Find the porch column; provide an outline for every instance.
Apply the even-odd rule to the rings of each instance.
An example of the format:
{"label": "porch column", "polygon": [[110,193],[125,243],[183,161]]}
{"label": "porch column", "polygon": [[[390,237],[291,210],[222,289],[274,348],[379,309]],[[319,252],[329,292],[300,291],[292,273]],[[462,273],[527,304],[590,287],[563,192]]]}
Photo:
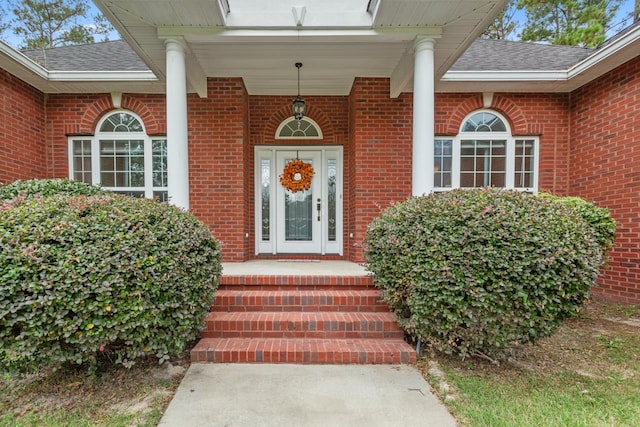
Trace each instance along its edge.
{"label": "porch column", "polygon": [[424,37],[417,37],[414,46],[414,73],[413,96],[413,136],[412,177],[412,195],[419,196],[430,193],[434,186],[434,133],[435,129],[434,120],[434,48],[435,42],[432,38]]}
{"label": "porch column", "polygon": [[189,170],[188,147],[187,108],[186,72],[185,57],[185,48],[183,42],[178,39],[169,39],[165,41],[166,59],[166,98],[167,130],[167,164],[168,196],[171,203],[185,210],[189,210]]}

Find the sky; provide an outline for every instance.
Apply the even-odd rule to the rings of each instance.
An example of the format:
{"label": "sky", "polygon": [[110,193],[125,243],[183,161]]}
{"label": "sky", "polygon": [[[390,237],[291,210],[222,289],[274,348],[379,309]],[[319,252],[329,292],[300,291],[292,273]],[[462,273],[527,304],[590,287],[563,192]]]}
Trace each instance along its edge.
{"label": "sky", "polygon": [[[611,37],[632,23],[630,16],[631,11],[633,10],[634,0],[623,0],[615,18],[612,23],[612,27],[608,31],[607,36]],[[11,30],[8,30],[3,33],[1,38],[11,46],[16,47],[20,44],[21,39],[14,35]],[[90,16],[100,13],[93,3],[92,1],[88,1],[90,8]],[[519,11],[516,16],[516,19],[522,24],[525,20],[523,11]],[[115,40],[120,38],[119,34],[115,31],[109,35],[109,40]],[[9,7],[6,4],[6,0],[0,0],[6,12]],[[515,40],[517,37],[517,33],[510,38]],[[102,41],[100,35],[95,41]]]}

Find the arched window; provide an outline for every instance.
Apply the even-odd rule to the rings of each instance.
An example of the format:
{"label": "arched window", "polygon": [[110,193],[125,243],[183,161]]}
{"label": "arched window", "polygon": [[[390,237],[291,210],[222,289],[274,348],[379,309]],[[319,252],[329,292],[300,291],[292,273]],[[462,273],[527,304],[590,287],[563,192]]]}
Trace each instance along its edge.
{"label": "arched window", "polygon": [[456,137],[436,137],[434,147],[434,186],[436,191],[457,188],[495,187],[537,191],[538,138],[533,136],[513,138],[508,123],[502,116],[495,112],[487,110],[482,110],[473,113],[465,118]]}
{"label": "arched window", "polygon": [[107,115],[98,124],[94,137],[74,137],[69,139],[70,167],[70,178],[92,184],[98,184],[112,191],[137,197],[155,198],[162,201],[167,200],[167,142],[165,137],[149,137],[146,133],[141,119],[130,111],[117,111]]}
{"label": "arched window", "polygon": [[321,139],[323,138],[321,129],[316,122],[306,116],[300,120],[291,117],[282,122],[276,131],[275,139]]}

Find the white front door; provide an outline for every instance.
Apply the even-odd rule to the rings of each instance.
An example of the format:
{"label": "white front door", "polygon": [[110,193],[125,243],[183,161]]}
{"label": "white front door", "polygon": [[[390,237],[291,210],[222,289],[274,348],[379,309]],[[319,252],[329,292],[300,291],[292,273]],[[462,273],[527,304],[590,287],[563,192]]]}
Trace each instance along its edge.
{"label": "white front door", "polygon": [[276,151],[276,171],[283,171],[286,164],[290,161],[297,158],[313,166],[314,175],[311,181],[311,189],[295,192],[285,189],[284,185],[277,185],[276,198],[277,244],[278,252],[291,253],[321,253],[321,226],[322,218],[321,214],[322,204],[321,184],[323,180],[321,162],[321,152],[305,150],[301,152],[297,151]]}
{"label": "white front door", "polygon": [[[342,147],[256,147],[256,253],[287,254],[342,254]],[[282,185],[279,178],[288,162],[297,158],[312,165],[314,172],[309,190],[293,192]]]}

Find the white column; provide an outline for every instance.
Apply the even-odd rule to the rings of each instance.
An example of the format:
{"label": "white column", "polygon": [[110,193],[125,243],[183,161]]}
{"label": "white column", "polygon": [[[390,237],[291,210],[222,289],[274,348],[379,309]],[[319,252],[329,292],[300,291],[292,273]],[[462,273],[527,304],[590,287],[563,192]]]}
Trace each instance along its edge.
{"label": "white column", "polygon": [[412,173],[412,195],[419,196],[430,193],[434,186],[434,133],[435,129],[434,120],[434,48],[435,42],[432,38],[424,37],[417,37],[414,46],[414,73],[413,96],[413,142]]}
{"label": "white column", "polygon": [[188,145],[187,110],[186,69],[185,56],[185,47],[181,40],[168,38],[165,42],[166,56],[166,103],[167,125],[167,162],[168,184],[168,195],[171,203],[185,210],[189,210],[189,168]]}

